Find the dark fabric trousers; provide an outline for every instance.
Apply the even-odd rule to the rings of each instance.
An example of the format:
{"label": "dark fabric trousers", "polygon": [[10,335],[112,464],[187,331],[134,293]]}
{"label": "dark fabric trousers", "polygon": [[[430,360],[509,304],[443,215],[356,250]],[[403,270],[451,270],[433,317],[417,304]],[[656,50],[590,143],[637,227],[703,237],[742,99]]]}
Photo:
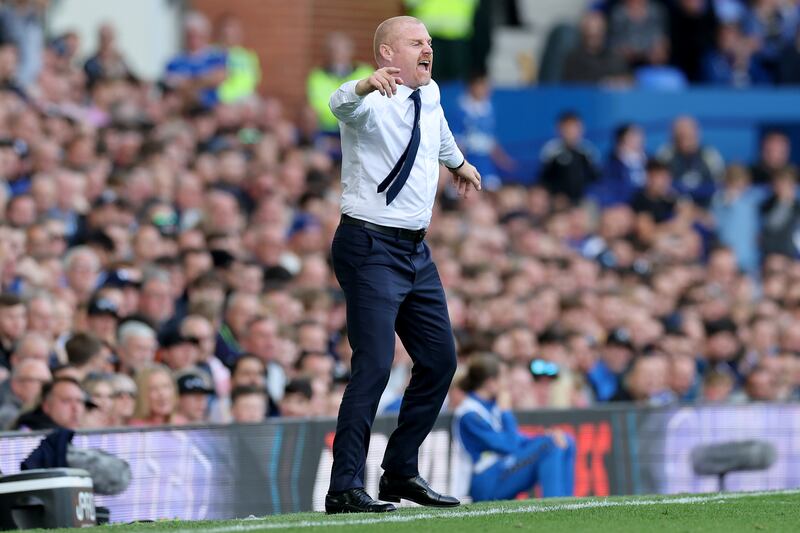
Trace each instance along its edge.
{"label": "dark fabric trousers", "polygon": [[389,475],[412,477],[418,474],[418,449],[432,428],[446,396],[456,367],[455,347],[444,292],[427,243],[404,240],[357,226],[340,225],[333,239],[332,254],[334,271],[346,297],[348,337],[353,351],[351,366],[352,374],[341,403],[333,447],[334,460],[329,490],[341,491],[364,486],[364,471],[371,430],[379,400],[387,384],[394,357],[396,331],[413,361],[412,375],[401,404],[397,427],[389,439],[382,466]]}

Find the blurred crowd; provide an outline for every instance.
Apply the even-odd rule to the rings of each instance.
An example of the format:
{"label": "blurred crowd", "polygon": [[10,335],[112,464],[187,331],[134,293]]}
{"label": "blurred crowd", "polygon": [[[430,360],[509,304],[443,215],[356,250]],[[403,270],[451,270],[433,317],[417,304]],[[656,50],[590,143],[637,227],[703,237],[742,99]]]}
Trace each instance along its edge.
{"label": "blurred crowd", "polygon": [[[79,59],[77,34],[69,33],[43,43],[34,66],[13,21],[41,27],[41,2],[5,2],[0,10],[0,289],[0,429],[78,428],[256,422],[272,417],[335,416],[348,379],[350,354],[343,297],[329,266],[329,242],[339,222],[340,188],[335,134],[324,131],[325,115],[311,104],[294,120],[275,99],[254,94],[260,75],[257,56],[244,46],[241,26],[235,17],[222,17],[214,29],[202,15],[191,13],[185,19],[185,50],[169,62],[159,83],[140,79],[131,71],[109,25],[99,28],[97,52]],[[542,171],[537,186],[496,186],[460,200],[443,174],[428,238],[446,291],[462,368],[470,356],[494,353],[504,361],[502,377],[516,409],[581,407],[618,400],[657,405],[685,402],[787,401],[797,399],[800,385],[800,265],[798,257],[800,210],[788,139],[778,131],[764,137],[762,155],[751,167],[727,166],[714,148],[703,144],[700,128],[691,117],[676,118],[672,141],[656,154],[644,154],[643,131],[634,124],[619,126],[613,151],[604,159],[584,140],[581,116],[565,111],[557,125],[559,135],[542,148]],[[378,411],[396,412],[413,364],[398,340],[392,374]],[[329,43],[338,76],[361,68],[348,60],[348,44],[335,35]],[[490,139],[471,139],[502,163],[513,164]],[[465,96],[479,112],[488,94],[480,83]],[[446,408],[457,406],[462,394],[454,387]]]}
{"label": "blurred crowd", "polygon": [[679,88],[688,82],[738,87],[769,84],[800,84],[800,4],[795,0],[595,0],[580,22],[578,42],[564,60],[562,80],[567,82],[616,84],[634,80],[641,85]]}

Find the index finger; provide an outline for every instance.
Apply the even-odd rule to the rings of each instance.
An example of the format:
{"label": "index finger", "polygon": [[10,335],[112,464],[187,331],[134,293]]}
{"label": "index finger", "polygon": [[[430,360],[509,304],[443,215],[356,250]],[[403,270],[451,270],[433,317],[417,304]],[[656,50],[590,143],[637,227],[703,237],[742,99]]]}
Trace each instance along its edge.
{"label": "index finger", "polygon": [[387,73],[392,74],[399,73],[400,71],[400,69],[396,67],[384,67],[383,71],[384,70]]}

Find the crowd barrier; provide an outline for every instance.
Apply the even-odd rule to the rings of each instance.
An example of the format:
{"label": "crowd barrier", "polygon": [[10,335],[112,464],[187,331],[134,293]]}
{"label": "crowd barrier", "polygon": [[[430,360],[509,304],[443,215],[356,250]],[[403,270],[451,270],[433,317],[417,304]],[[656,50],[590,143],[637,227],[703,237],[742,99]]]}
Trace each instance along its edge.
{"label": "crowd barrier", "polygon": [[[97,496],[97,504],[110,508],[113,522],[168,518],[193,519],[218,519],[322,509],[332,461],[331,447],[335,426],[333,419],[305,420],[274,419],[259,425],[186,427],[80,432],[72,443],[80,447],[101,448],[129,461],[133,479],[127,491],[117,496]],[[768,470],[730,474],[726,480],[727,490],[756,490],[800,488],[800,404],[752,404],[746,405],[684,407],[652,410],[626,406],[579,410],[554,410],[518,413],[520,428],[534,434],[555,427],[573,434],[577,444],[575,496],[580,496],[717,491],[718,479],[694,474],[690,459],[691,451],[699,445],[756,438],[770,442],[777,451],[777,460]],[[436,488],[446,492],[450,481],[451,457],[451,415],[442,415],[420,450],[420,472]],[[6,474],[18,472],[21,461],[37,446],[43,435],[28,433],[0,433],[0,470]],[[379,418],[375,423],[366,469],[366,489],[376,494],[382,456],[395,419]]]}

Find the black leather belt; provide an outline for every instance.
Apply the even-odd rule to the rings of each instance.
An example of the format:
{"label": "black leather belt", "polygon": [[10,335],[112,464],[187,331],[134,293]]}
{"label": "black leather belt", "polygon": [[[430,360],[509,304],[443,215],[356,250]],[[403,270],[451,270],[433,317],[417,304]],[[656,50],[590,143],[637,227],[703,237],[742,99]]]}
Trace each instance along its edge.
{"label": "black leather belt", "polygon": [[341,224],[360,226],[360,227],[398,238],[415,242],[420,242],[424,239],[427,229],[412,230],[401,228],[397,228],[379,225],[343,214],[341,218]]}

